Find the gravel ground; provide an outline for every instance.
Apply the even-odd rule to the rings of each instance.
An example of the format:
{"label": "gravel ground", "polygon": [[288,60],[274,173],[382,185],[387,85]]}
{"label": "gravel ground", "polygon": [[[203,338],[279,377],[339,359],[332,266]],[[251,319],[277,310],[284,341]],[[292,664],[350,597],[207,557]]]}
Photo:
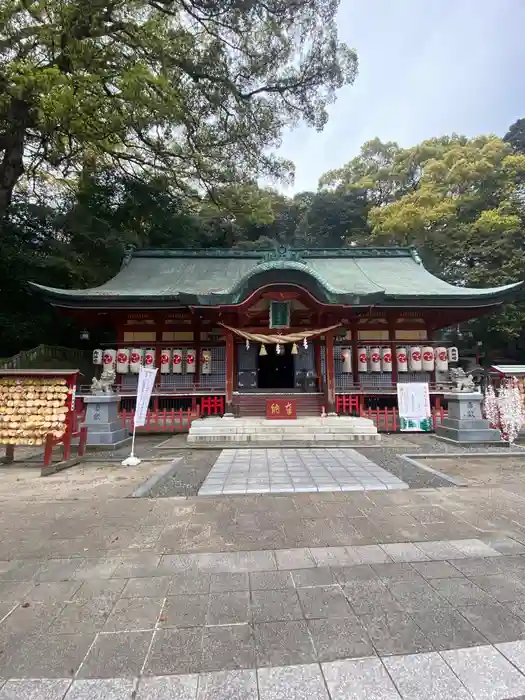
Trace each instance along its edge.
{"label": "gravel ground", "polygon": [[[360,447],[355,449],[365,456],[409,484],[410,488],[429,488],[454,487],[452,483],[437,475],[409,463],[400,458],[403,454],[465,454],[494,452],[503,454],[508,451],[508,447],[477,447],[461,448],[439,441],[428,435],[397,435],[384,435],[381,445],[376,447]],[[185,436],[180,435],[181,449],[162,449],[152,450],[155,457],[182,457],[181,461],[172,475],[157,485],[149,492],[148,497],[158,498],[163,497],[196,495],[199,489],[220,453],[220,449],[188,449],[185,445]]]}
{"label": "gravel ground", "polygon": [[[436,440],[433,436],[417,434],[402,434],[389,435],[383,434],[381,443],[376,446],[360,446],[355,449],[371,460],[409,484],[410,488],[421,488],[452,487],[451,483],[439,476],[402,460],[401,455],[435,454],[466,455],[472,454],[505,453],[510,449],[506,446],[498,446],[460,447]],[[153,488],[148,497],[158,498],[176,496],[195,496],[221,451],[220,449],[192,449],[187,446],[186,435],[180,435],[139,435],[136,440],[135,454],[144,460],[176,458],[182,458],[174,473]],[[120,462],[130,454],[130,446],[118,450],[89,452],[86,459],[90,462]],[[22,461],[29,463],[41,462],[41,456],[33,453]],[[159,445],[166,442],[167,438],[171,439],[172,449],[159,449]],[[512,451],[524,450],[521,446],[513,445]]]}
{"label": "gravel ground", "polygon": [[[401,455],[435,454],[440,455],[459,455],[466,456],[474,454],[500,453],[504,455],[509,452],[509,447],[505,445],[499,446],[458,446],[438,440],[430,435],[417,435],[413,434],[397,435],[384,435],[380,447],[358,448],[361,453],[377,464],[409,484],[410,488],[429,488],[450,487],[454,485],[437,475],[409,463],[402,459]],[[439,470],[439,460],[432,465]],[[512,446],[511,451],[521,449],[517,446]]]}
{"label": "gravel ground", "polygon": [[167,478],[158,484],[148,493],[147,498],[158,498],[178,496],[192,496],[197,495],[199,489],[220,454],[220,450],[185,450],[171,450],[163,452],[163,456],[172,458],[181,457],[182,459],[178,464],[176,470]]}

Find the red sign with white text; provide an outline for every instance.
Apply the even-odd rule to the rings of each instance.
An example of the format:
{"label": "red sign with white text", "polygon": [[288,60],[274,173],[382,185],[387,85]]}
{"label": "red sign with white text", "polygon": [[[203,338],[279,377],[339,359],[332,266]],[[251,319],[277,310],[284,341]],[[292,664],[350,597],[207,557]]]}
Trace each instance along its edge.
{"label": "red sign with white text", "polygon": [[274,399],[267,399],[266,410],[266,415],[267,419],[297,419],[296,406],[296,400],[287,398],[276,398]]}

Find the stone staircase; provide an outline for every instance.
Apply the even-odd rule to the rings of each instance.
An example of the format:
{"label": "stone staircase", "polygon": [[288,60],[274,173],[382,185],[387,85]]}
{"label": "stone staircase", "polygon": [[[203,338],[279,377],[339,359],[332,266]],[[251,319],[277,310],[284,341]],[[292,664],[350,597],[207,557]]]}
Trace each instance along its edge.
{"label": "stone staircase", "polygon": [[187,442],[194,445],[233,446],[237,445],[284,446],[332,446],[357,442],[378,442],[381,438],[372,420],[364,418],[341,416],[328,416],[323,418],[318,417],[304,417],[293,420],[271,420],[254,417],[249,418],[211,417],[192,421]]}

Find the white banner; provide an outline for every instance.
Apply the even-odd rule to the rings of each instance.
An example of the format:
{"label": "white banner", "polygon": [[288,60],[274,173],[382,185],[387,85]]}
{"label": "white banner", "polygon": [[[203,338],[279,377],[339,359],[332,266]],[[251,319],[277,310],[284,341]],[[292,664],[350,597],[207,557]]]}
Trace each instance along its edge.
{"label": "white banner", "polygon": [[149,368],[142,366],[140,368],[138,382],[136,406],[135,412],[134,425],[136,427],[144,426],[145,424],[148,407],[157,372],[157,368]]}
{"label": "white banner", "polygon": [[409,431],[430,432],[432,428],[431,410],[428,383],[421,383],[403,382],[397,384],[398,405],[400,424],[400,431]]}

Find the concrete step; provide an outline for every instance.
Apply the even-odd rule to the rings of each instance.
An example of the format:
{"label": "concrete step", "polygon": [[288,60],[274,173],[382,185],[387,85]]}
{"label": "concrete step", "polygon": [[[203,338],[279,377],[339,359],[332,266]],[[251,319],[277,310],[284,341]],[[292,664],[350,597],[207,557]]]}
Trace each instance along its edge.
{"label": "concrete step", "polygon": [[193,445],[212,445],[216,447],[226,446],[230,448],[238,445],[255,444],[261,446],[318,447],[327,446],[334,446],[342,443],[347,444],[367,442],[379,443],[382,437],[378,434],[322,434],[310,435],[306,439],[294,435],[266,437],[254,434],[247,434],[241,435],[233,434],[228,436],[188,435],[187,442]]}
{"label": "concrete step", "polygon": [[[306,428],[290,426],[286,428],[277,428],[273,429],[259,428],[257,434],[269,436],[276,435],[286,435],[291,434],[304,436],[306,437],[312,434],[321,432],[325,434],[375,434],[377,431],[375,426],[326,427],[315,430]],[[248,427],[229,428],[220,426],[212,428],[202,427],[197,430],[192,428],[189,432],[197,434],[250,434],[256,431]]]}
{"label": "concrete step", "polygon": [[263,418],[215,418],[201,419],[193,421],[187,438],[188,442],[235,442],[280,443],[290,443],[313,444],[321,442],[372,440],[380,440],[375,424],[369,419],[357,417],[330,416],[325,418],[317,417],[302,417],[295,420],[270,420]]}

